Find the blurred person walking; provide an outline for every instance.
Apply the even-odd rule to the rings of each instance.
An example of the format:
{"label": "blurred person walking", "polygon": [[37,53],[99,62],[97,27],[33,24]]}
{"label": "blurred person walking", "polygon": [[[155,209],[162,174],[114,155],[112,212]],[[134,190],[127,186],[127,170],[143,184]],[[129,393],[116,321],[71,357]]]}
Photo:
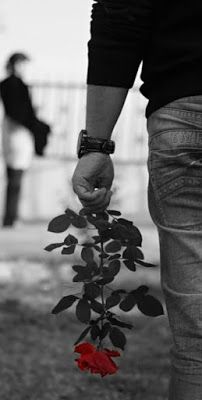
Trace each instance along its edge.
{"label": "blurred person walking", "polygon": [[89,50],[86,122],[85,130],[80,133],[78,145],[79,160],[72,179],[73,187],[83,206],[93,212],[99,212],[105,209],[110,201],[114,170],[110,155],[114,150],[114,144],[111,140],[111,134],[119,116],[130,88],[133,86],[138,68],[142,62],[142,85],[140,91],[149,101],[146,109],[149,149],[148,167],[149,173],[148,198],[150,214],[158,230],[160,243],[161,280],[167,308],[169,321],[173,337],[173,345],[171,351],[171,376],[169,388],[169,400],[202,400],[202,215],[202,36],[202,0],[196,0],[191,4],[189,0],[164,2],[159,0],[98,0],[93,4]]}
{"label": "blurred person walking", "polygon": [[7,183],[3,221],[3,226],[13,226],[18,218],[18,211],[22,182],[24,174],[30,165],[35,152],[39,155],[43,155],[43,151],[47,141],[47,136],[50,130],[48,125],[38,120],[34,110],[29,92],[28,85],[24,82],[25,70],[29,57],[23,53],[14,53],[9,58],[6,64],[7,78],[0,83],[0,92],[2,101],[4,108],[4,115],[2,125],[2,148],[6,167]]}

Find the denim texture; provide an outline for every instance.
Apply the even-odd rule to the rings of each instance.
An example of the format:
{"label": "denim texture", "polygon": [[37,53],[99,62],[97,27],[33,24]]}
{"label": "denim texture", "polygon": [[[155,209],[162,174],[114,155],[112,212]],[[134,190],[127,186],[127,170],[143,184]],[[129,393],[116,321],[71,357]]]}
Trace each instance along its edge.
{"label": "denim texture", "polygon": [[191,96],[176,100],[157,110],[148,118],[147,125],[149,137],[149,147],[148,168],[149,172],[148,203],[151,216],[158,230],[160,245],[161,279],[162,288],[165,298],[169,321],[173,339],[173,345],[171,349],[171,375],[169,391],[169,400],[202,400],[202,394],[202,96]]}

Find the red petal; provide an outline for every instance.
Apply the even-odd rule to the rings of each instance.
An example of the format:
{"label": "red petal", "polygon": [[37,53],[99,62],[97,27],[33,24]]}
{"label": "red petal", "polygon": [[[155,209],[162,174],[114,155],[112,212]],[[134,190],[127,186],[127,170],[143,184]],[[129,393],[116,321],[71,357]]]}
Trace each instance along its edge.
{"label": "red petal", "polygon": [[88,366],[84,363],[80,360],[82,359],[76,359],[75,362],[77,362],[78,367],[82,370],[84,370],[88,369]]}
{"label": "red petal", "polygon": [[120,356],[120,353],[117,351],[106,349],[104,349],[104,353],[105,351],[107,355],[111,357],[116,357]]}
{"label": "red petal", "polygon": [[82,343],[77,345],[74,350],[74,352],[80,353],[82,354],[86,354],[94,352],[96,350],[95,345],[94,347],[91,343],[85,342],[87,343]]}
{"label": "red petal", "polygon": [[117,372],[118,368],[116,364],[111,360],[109,356],[107,356],[104,352],[100,351],[96,351],[93,356],[95,363],[95,364],[100,371],[100,374],[103,376],[107,374],[113,374]]}
{"label": "red petal", "polygon": [[83,370],[90,370],[94,368],[95,366],[94,360],[93,358],[93,354],[95,353],[90,353],[86,354],[82,354],[79,359],[74,360],[77,362],[79,368]]}
{"label": "red petal", "polygon": [[[111,352],[109,351],[96,351],[94,346],[91,345],[91,352],[89,353],[81,354],[79,358],[74,361],[76,361],[78,366],[82,371],[87,370],[94,374],[99,374],[103,377],[108,374],[113,374],[117,372],[118,368],[116,364],[114,362],[110,357],[109,353]],[[79,345],[77,351],[79,350],[80,352],[80,347]],[[82,348],[83,350],[83,345]],[[119,352],[114,352],[117,353]]]}

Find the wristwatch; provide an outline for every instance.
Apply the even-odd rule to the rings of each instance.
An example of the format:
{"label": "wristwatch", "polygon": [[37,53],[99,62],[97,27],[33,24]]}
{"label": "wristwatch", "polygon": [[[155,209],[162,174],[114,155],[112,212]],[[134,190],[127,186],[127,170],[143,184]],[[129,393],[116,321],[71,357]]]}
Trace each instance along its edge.
{"label": "wristwatch", "polygon": [[81,130],[81,131],[78,138],[77,147],[77,152],[78,158],[80,158],[85,154],[92,152],[100,152],[106,154],[110,154],[114,153],[115,147],[115,142],[111,140],[108,140],[100,138],[96,138],[89,136],[86,130]]}

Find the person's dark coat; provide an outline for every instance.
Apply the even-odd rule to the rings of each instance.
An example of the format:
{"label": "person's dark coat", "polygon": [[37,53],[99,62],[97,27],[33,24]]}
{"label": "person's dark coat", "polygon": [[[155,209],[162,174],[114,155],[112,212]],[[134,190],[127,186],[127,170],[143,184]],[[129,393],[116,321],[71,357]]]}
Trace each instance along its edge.
{"label": "person's dark coat", "polygon": [[35,151],[37,155],[43,155],[44,150],[47,143],[48,136],[50,132],[50,126],[46,123],[38,119],[34,110],[29,92],[28,86],[18,77],[14,75],[10,75],[9,77],[4,80],[0,83],[0,92],[6,115],[21,125],[25,127],[31,131],[34,137],[35,147]]}

